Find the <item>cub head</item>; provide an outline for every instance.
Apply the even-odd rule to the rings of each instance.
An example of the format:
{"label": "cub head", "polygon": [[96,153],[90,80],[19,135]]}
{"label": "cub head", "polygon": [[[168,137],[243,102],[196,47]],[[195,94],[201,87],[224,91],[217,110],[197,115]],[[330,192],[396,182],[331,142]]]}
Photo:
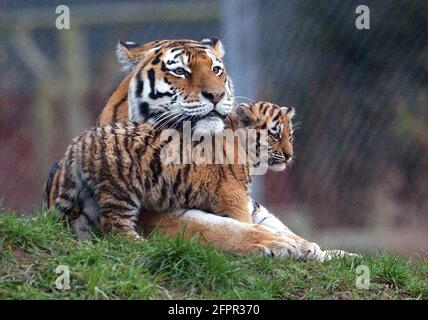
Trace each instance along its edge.
{"label": "cub head", "polygon": [[241,128],[254,129],[258,132],[262,130],[266,130],[268,139],[267,144],[267,160],[268,168],[275,171],[280,171],[285,169],[290,163],[293,157],[293,128],[292,119],[296,113],[293,107],[284,107],[268,102],[257,102],[249,104],[241,104],[237,106],[234,112],[235,116],[234,122]]}
{"label": "cub head", "polygon": [[216,38],[203,40],[199,42],[191,40],[173,40],[155,41],[142,45],[131,42],[119,42],[117,52],[119,61],[123,63],[125,69],[132,72],[128,93],[129,119],[138,122],[149,122],[156,126],[160,124],[171,127],[178,126],[184,121],[191,121],[192,127],[196,130],[214,132],[222,131],[224,127],[224,118],[232,111],[233,101],[232,84],[228,76],[222,60],[224,53],[222,42]]}

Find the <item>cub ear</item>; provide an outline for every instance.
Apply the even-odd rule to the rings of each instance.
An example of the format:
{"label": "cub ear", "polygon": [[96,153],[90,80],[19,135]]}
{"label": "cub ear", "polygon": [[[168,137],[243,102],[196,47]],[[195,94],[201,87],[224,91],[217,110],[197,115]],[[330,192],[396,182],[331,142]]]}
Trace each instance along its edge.
{"label": "cub ear", "polygon": [[281,107],[286,113],[287,115],[290,119],[294,118],[295,114],[296,114],[295,109],[294,107]]}
{"label": "cub ear", "polygon": [[133,42],[127,42],[119,41],[117,45],[116,55],[118,60],[123,66],[123,71],[131,71],[136,64],[144,57],[144,52],[143,45]]}
{"label": "cub ear", "polygon": [[251,108],[248,104],[244,103],[240,104],[240,105],[236,106],[234,111],[237,116],[238,126],[240,128],[247,128],[251,127],[255,125],[257,121],[257,119],[254,115]]}
{"label": "cub ear", "polygon": [[213,48],[214,52],[216,53],[218,57],[223,58],[223,57],[225,53],[224,47],[221,41],[216,37],[213,37],[209,39],[207,38],[202,40],[201,43],[202,44],[207,45]]}

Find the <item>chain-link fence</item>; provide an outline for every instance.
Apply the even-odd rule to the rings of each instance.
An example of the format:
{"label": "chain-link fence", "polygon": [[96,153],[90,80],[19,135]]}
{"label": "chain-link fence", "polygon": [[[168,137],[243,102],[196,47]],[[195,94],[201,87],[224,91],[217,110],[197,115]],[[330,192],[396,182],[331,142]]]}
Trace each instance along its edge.
{"label": "chain-link fence", "polygon": [[[427,1],[284,1],[266,0],[198,1],[133,1],[124,3],[103,1],[68,1],[71,15],[71,30],[56,30],[55,25],[55,9],[59,2],[46,1],[3,1],[0,5],[0,138],[0,194],[4,207],[26,212],[39,206],[43,182],[52,162],[61,157],[71,137],[93,124],[112,90],[124,76],[114,58],[115,45],[119,39],[146,42],[157,39],[221,37],[226,46],[226,64],[234,80],[239,103],[247,98],[268,100],[284,105],[292,105],[297,108],[296,157],[293,167],[284,173],[269,174],[256,180],[254,196],[297,230],[323,243],[371,249],[381,247],[409,253],[428,248],[428,29],[427,25],[428,5]],[[370,30],[356,29],[356,6],[365,4],[370,10]]]}
{"label": "chain-link fence", "polygon": [[[428,212],[428,94],[427,90],[428,52],[427,3],[422,1],[364,1],[370,9],[370,30],[358,30],[355,26],[355,9],[361,3],[357,1],[286,1],[280,7],[277,1],[263,2],[259,20],[259,41],[261,49],[256,59],[263,61],[259,79],[260,97],[296,106],[301,127],[297,134],[297,157],[294,168],[288,173],[285,194],[282,180],[272,176],[266,183],[266,195],[283,206],[285,200],[291,205],[311,214],[316,225],[328,227],[333,224],[348,228],[393,229],[391,233],[382,233],[368,238],[373,242],[382,237],[379,243],[370,243],[374,247],[397,241],[396,235],[401,234],[401,243],[415,244],[414,249],[428,247],[428,238],[421,239],[426,229],[417,226],[427,226]],[[348,231],[351,241],[364,241],[365,234],[358,231],[357,240]]]}

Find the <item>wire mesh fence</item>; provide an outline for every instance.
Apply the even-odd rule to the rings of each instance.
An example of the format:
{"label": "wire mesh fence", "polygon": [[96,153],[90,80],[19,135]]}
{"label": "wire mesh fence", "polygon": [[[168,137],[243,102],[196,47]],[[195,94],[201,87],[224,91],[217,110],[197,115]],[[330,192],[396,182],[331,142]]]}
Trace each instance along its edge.
{"label": "wire mesh fence", "polygon": [[355,25],[357,1],[285,1],[265,0],[205,1],[134,1],[123,3],[103,1],[69,1],[71,16],[71,30],[55,29],[55,1],[3,1],[0,5],[0,138],[0,195],[4,207],[19,211],[29,211],[39,206],[43,183],[51,164],[61,157],[71,137],[93,124],[112,90],[124,76],[114,56],[115,46],[119,39],[146,42],[158,39],[221,37],[226,46],[226,64],[234,80],[239,103],[247,98],[272,101],[283,105],[296,107],[299,128],[296,132],[296,158],[292,168],[283,173],[268,174],[257,179],[254,196],[284,220],[320,239],[334,242],[333,235],[337,235],[339,243],[345,245],[362,245],[368,248],[385,247],[408,253],[428,248],[428,29],[427,25],[428,5],[427,1],[364,1],[370,10],[370,30],[358,30]]}

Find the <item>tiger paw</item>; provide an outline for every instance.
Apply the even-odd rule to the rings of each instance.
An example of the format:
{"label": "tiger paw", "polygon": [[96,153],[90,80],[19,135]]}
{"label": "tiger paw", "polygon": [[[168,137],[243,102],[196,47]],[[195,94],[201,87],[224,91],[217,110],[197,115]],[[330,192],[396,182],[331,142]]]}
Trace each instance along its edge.
{"label": "tiger paw", "polygon": [[250,249],[255,255],[262,256],[266,256],[277,257],[281,258],[294,259],[298,257],[300,253],[299,247],[297,243],[293,240],[289,242],[279,241],[265,241],[259,244],[251,244]]}
{"label": "tiger paw", "polygon": [[310,242],[303,239],[299,240],[297,240],[297,241],[299,245],[299,251],[300,255],[298,257],[299,260],[322,260],[323,256],[323,252],[318,244],[314,242]]}

